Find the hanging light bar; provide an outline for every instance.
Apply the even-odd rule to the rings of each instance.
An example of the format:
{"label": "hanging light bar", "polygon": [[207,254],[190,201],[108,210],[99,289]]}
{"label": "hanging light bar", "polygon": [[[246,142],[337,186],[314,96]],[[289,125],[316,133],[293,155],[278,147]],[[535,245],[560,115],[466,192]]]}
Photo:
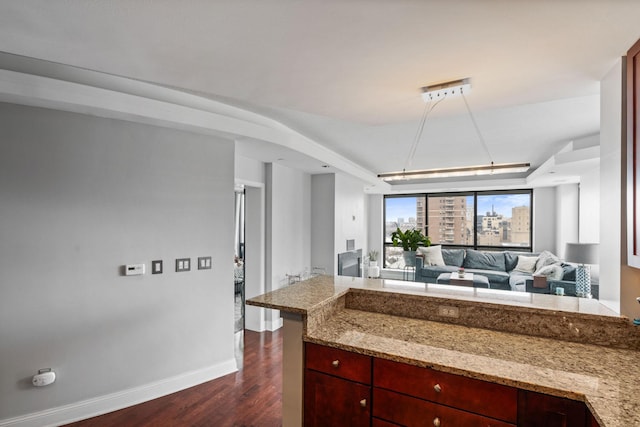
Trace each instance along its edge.
{"label": "hanging light bar", "polygon": [[427,86],[421,88],[423,100],[427,102],[441,99],[445,97],[451,97],[463,94],[468,94],[471,88],[471,78],[465,78]]}
{"label": "hanging light bar", "polygon": [[379,174],[377,176],[385,181],[396,181],[441,178],[463,177],[468,176],[490,175],[525,172],[530,169],[530,163],[506,163],[504,164],[495,164],[478,166],[460,167],[433,169],[392,172]]}

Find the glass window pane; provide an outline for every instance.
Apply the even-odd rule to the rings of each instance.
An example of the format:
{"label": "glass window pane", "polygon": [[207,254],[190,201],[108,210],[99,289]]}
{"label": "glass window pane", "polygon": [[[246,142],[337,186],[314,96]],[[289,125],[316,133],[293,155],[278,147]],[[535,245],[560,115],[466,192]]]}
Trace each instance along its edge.
{"label": "glass window pane", "polygon": [[460,245],[474,245],[474,240],[473,236],[474,230],[474,199],[473,195],[439,194],[428,197],[428,234],[433,244]]}
{"label": "glass window pane", "polygon": [[391,243],[391,234],[398,228],[404,231],[411,229],[421,229],[424,233],[425,227],[425,197],[407,196],[409,197],[385,197],[385,243]]}
{"label": "glass window pane", "polygon": [[530,217],[531,209],[531,196],[528,192],[520,194],[507,193],[497,194],[478,195],[477,199],[478,207],[477,223],[478,233],[478,246],[501,246],[530,247],[531,227]]}

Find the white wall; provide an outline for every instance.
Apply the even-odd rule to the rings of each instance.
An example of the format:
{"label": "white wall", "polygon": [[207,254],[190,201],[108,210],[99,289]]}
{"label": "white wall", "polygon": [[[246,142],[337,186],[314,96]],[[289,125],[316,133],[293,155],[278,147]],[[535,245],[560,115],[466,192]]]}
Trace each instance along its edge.
{"label": "white wall", "polygon": [[253,159],[237,155],[235,157],[235,178],[236,184],[250,185],[255,186],[265,183],[265,166],[263,162]]}
{"label": "white wall", "polygon": [[564,184],[556,187],[556,251],[555,253],[563,260],[567,242],[578,242],[579,218],[579,189],[577,184]]}
{"label": "white wall", "polygon": [[[234,370],[232,258],[233,250],[233,143],[217,138],[134,123],[0,103],[0,195],[0,403],[0,420],[34,414],[31,426],[64,421],[69,416],[85,416],[131,404],[201,382]],[[151,260],[164,260],[164,274],[122,277],[121,266],[131,263],[144,263],[149,272]],[[39,368],[53,368],[59,377],[54,385],[36,390],[29,382]],[[190,257],[193,264],[191,272],[174,273],[175,258]],[[212,270],[195,270],[197,256],[212,256]],[[41,419],[34,413],[70,405]],[[96,398],[85,406],[75,406],[78,402]]]}
{"label": "white wall", "polygon": [[579,190],[579,242],[586,243],[600,243],[600,171],[599,168],[581,176]]}
{"label": "white wall", "polygon": [[364,192],[364,185],[361,181],[342,174],[318,174],[311,177],[312,200],[311,211],[312,230],[311,261],[312,267],[323,267],[328,274],[337,274],[337,254],[346,251],[346,240],[355,240],[355,249],[362,249],[364,258],[368,247],[368,235],[367,198]]}
{"label": "white wall", "polygon": [[[264,187],[245,186],[245,297],[248,299],[265,293],[266,289],[265,270],[265,194]],[[266,316],[264,308],[245,305],[245,329],[261,332],[266,329]]]}
{"label": "white wall", "polygon": [[547,250],[557,254],[556,240],[557,226],[556,187],[543,187],[533,189],[533,245],[532,250],[535,252],[541,252]]}
{"label": "white wall", "polygon": [[622,208],[621,186],[622,168],[622,137],[621,133],[622,121],[621,117],[622,91],[622,62],[618,61],[612,70],[601,80],[601,133],[600,188],[608,190],[601,191],[600,202],[600,269],[600,301],[607,305],[614,310],[620,312],[621,261]]}
{"label": "white wall", "polygon": [[367,205],[364,190],[364,184],[358,180],[342,174],[336,174],[335,179],[335,250],[334,257],[337,265],[337,254],[346,251],[346,241],[351,239],[355,240],[355,249],[362,249],[364,258],[368,245],[368,238],[367,227],[368,219],[366,215],[366,211]]}
{"label": "white wall", "polygon": [[[311,219],[311,179],[309,174],[277,164],[270,163],[265,165],[266,179],[266,260],[266,291],[278,289],[288,284],[287,274],[300,274],[310,269]],[[272,330],[282,326],[278,311],[267,313],[267,328]]]}
{"label": "white wall", "polygon": [[367,196],[367,208],[368,220],[367,227],[368,251],[375,250],[379,252],[379,265],[382,266],[383,242],[382,228],[383,218],[383,195],[379,194],[371,194]]}
{"label": "white wall", "polygon": [[311,229],[311,266],[321,268],[328,274],[337,274],[337,264],[335,232],[336,226],[336,198],[335,194],[336,180],[335,174],[319,174],[311,176],[311,222],[313,226]]}

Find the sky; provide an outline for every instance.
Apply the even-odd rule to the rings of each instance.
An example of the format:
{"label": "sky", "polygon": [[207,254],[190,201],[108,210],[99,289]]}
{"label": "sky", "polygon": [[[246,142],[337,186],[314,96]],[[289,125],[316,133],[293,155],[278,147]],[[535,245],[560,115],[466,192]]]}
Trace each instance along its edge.
{"label": "sky", "polygon": [[[495,212],[509,218],[512,216],[512,207],[521,206],[530,206],[530,194],[506,194],[504,195],[478,195],[478,214],[483,215],[492,210],[492,205]],[[386,198],[386,221],[395,221],[399,218],[403,218],[406,222],[411,217],[416,217],[416,197],[399,197],[397,198]]]}
{"label": "sky", "polygon": [[484,215],[488,212],[491,212],[493,204],[495,212],[509,218],[512,216],[512,207],[523,206],[530,206],[530,194],[508,194],[506,195],[496,195],[478,196],[478,215]]}

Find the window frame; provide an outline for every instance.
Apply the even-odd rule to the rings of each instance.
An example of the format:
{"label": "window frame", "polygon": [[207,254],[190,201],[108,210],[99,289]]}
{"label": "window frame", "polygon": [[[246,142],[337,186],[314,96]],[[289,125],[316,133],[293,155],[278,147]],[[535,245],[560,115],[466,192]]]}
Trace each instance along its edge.
{"label": "window frame", "polygon": [[[445,192],[396,194],[387,195],[383,195],[382,254],[383,265],[386,269],[387,248],[394,247],[392,243],[386,241],[387,207],[386,199],[393,198],[424,198],[425,202],[425,226],[422,231],[428,236],[429,224],[429,197],[442,197],[473,196],[473,217],[476,219],[473,222],[473,244],[469,245],[437,243],[444,247],[453,248],[460,248],[489,251],[501,251],[512,250],[522,252],[533,252],[534,213],[533,196],[534,189],[515,189],[511,190],[494,190]],[[529,194],[529,246],[509,246],[503,245],[499,246],[483,245],[478,245],[478,232],[477,228],[478,206],[478,196],[502,195],[503,194]]]}

